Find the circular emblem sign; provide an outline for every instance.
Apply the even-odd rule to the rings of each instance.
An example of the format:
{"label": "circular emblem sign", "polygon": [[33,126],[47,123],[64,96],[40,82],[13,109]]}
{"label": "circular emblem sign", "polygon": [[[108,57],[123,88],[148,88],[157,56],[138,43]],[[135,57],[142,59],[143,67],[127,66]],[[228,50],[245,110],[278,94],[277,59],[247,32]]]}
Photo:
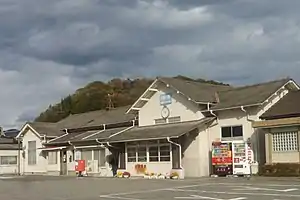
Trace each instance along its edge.
{"label": "circular emblem sign", "polygon": [[166,107],[163,107],[161,113],[162,118],[166,119],[167,118],[168,118],[170,114],[170,110]]}

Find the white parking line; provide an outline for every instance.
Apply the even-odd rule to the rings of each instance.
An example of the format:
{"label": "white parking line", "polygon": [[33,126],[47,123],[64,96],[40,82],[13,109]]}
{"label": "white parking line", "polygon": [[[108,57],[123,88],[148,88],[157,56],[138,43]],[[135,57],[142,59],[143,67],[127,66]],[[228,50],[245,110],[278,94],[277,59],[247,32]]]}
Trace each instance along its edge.
{"label": "white parking line", "polygon": [[[204,186],[211,185],[211,183],[206,183],[202,184],[192,185],[187,185],[181,186],[170,188],[165,188],[149,190],[136,191],[120,193],[114,193],[102,195],[100,195],[100,197],[105,198],[110,198],[121,199],[125,199],[123,197],[117,198],[117,196],[129,195],[136,194],[142,194],[155,192],[164,191],[168,191],[174,189],[174,190],[177,189],[191,188],[193,187]],[[132,200],[134,200],[133,198]],[[137,198],[136,200],[138,200]]]}
{"label": "white parking line", "polygon": [[238,187],[242,187],[240,188],[235,188],[231,190],[255,190],[270,191],[283,192],[287,192],[296,191],[299,189],[295,188],[283,189],[284,190],[280,189],[282,190],[270,188],[261,188],[245,186],[235,186]]}
{"label": "white parking line", "polygon": [[[225,200],[225,199],[210,197],[203,196],[197,195],[191,195],[188,197],[173,197],[176,199],[200,199],[215,200]],[[248,198],[244,197],[236,197],[238,198],[234,198],[226,199],[227,200],[243,200]]]}
{"label": "white parking line", "polygon": [[218,194],[236,195],[241,195],[258,196],[271,196],[288,197],[299,197],[300,199],[300,195],[294,194],[287,194],[277,193],[279,194],[271,193],[256,193],[238,192],[233,192],[213,191],[197,190],[179,189],[170,189],[170,191],[183,192],[196,192],[201,193]]}

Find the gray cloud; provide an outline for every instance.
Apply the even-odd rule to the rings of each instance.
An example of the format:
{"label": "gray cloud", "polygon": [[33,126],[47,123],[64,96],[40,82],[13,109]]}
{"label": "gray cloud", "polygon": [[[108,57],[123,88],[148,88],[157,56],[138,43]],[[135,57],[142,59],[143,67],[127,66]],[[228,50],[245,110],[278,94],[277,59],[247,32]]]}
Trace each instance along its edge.
{"label": "gray cloud", "polygon": [[298,56],[300,49],[300,16],[298,9],[300,2],[296,0],[285,1],[275,0],[227,0],[174,0],[170,1],[164,0],[67,0],[0,0],[1,27],[0,34],[0,88],[2,95],[0,107],[1,111],[0,123],[7,127],[18,126],[25,121],[32,118],[51,104],[92,80],[107,80],[113,77],[126,77],[168,75],[174,75],[181,74],[197,78],[214,79],[234,84],[247,84],[290,76],[299,81],[300,63]]}

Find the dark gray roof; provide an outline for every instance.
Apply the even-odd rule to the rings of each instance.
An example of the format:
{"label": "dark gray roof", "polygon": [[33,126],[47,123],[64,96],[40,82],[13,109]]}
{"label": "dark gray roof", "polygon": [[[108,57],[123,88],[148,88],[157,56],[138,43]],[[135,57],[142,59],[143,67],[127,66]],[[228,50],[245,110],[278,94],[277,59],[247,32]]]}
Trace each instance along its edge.
{"label": "dark gray roof", "polygon": [[273,94],[281,87],[285,84],[292,79],[283,79],[279,80],[274,81],[247,86],[234,88],[229,90],[223,91],[218,92],[219,100],[220,103],[216,104],[212,109],[213,110],[223,109],[227,108],[231,108],[241,106],[251,105],[263,103],[266,100]]}
{"label": "dark gray roof", "polygon": [[[89,112],[71,115],[64,119],[56,123],[42,122],[28,122],[27,124],[29,125],[42,136],[44,135],[48,136],[56,137],[65,134],[64,129],[76,129],[86,127],[94,127],[99,126],[105,124],[116,124],[130,121],[135,119],[136,114],[126,114],[126,110],[130,107],[128,106],[120,107],[109,110],[100,110]],[[81,134],[77,132],[78,133],[72,133],[72,136],[70,134],[68,137],[72,137],[76,135]],[[61,140],[67,140],[67,137],[62,138],[58,138]]]}
{"label": "dark gray roof", "polygon": [[56,126],[56,123],[40,122],[28,122],[28,126],[29,124],[34,130],[38,132],[38,134],[42,136],[45,135],[49,137],[53,136],[54,137],[58,136],[64,133]]}
{"label": "dark gray roof", "polygon": [[123,131],[129,128],[128,126],[124,126],[122,127],[113,128],[105,129],[93,130],[89,131],[77,132],[69,133],[55,139],[51,140],[48,144],[67,143],[68,141],[72,142],[89,141],[98,139],[105,140],[109,138],[110,136]]}
{"label": "dark gray roof", "polygon": [[199,128],[203,126],[207,123],[211,122],[214,118],[210,117],[209,118],[205,118],[200,120],[194,121],[184,122],[178,123],[174,123],[159,125],[145,126],[137,127],[133,127],[133,128],[116,135],[112,137],[107,141],[112,142],[119,142],[137,140],[158,139],[164,139],[168,137],[173,138],[179,137],[197,128]]}
{"label": "dark gray roof", "polygon": [[162,77],[157,78],[166,84],[168,84],[171,86],[175,89],[179,91],[193,100],[197,102],[204,102],[202,103],[211,102],[216,102],[216,92],[227,90],[231,88],[230,86],[219,85],[204,83],[193,81],[184,80],[176,78]]}
{"label": "dark gray roof", "polygon": [[22,148],[19,148],[19,146],[16,140],[12,138],[0,137],[0,150],[17,150]]}
{"label": "dark gray roof", "polygon": [[94,140],[98,139],[105,140],[109,138],[111,136],[115,134],[119,134],[117,133],[123,134],[120,132],[122,132],[129,128],[130,127],[122,127],[118,128],[108,129],[100,132],[100,133],[93,135],[92,136],[85,139],[86,140]]}
{"label": "dark gray roof", "polygon": [[111,124],[125,122],[129,121],[134,119],[136,115],[134,114],[126,114],[126,112],[129,108],[131,106],[124,106],[122,107],[114,108],[110,110],[100,110],[83,113],[78,114],[74,114],[67,117],[58,122],[57,121],[57,126],[61,128],[61,129],[66,128],[73,128],[71,129],[83,127],[98,126],[104,124]]}
{"label": "dark gray roof", "polygon": [[76,132],[63,135],[60,137],[54,139],[47,143],[50,143],[48,144],[61,143],[65,143],[69,141],[71,142],[72,141],[77,141],[82,139],[80,138],[83,138],[87,136],[95,133],[101,131],[99,130],[91,130],[93,131],[90,131]]}
{"label": "dark gray roof", "polygon": [[300,117],[300,90],[296,91],[289,92],[288,94],[287,94],[279,101],[268,110],[259,117],[262,119],[276,119],[281,118],[296,117]]}

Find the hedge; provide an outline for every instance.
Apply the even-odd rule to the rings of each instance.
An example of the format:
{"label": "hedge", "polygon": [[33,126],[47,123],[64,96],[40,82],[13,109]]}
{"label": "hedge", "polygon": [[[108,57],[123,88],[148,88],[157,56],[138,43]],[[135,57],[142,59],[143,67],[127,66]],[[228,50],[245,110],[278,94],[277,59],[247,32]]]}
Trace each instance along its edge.
{"label": "hedge", "polygon": [[276,163],[272,164],[266,164],[260,167],[259,170],[259,175],[264,176],[283,177],[295,177],[300,176],[300,163]]}

